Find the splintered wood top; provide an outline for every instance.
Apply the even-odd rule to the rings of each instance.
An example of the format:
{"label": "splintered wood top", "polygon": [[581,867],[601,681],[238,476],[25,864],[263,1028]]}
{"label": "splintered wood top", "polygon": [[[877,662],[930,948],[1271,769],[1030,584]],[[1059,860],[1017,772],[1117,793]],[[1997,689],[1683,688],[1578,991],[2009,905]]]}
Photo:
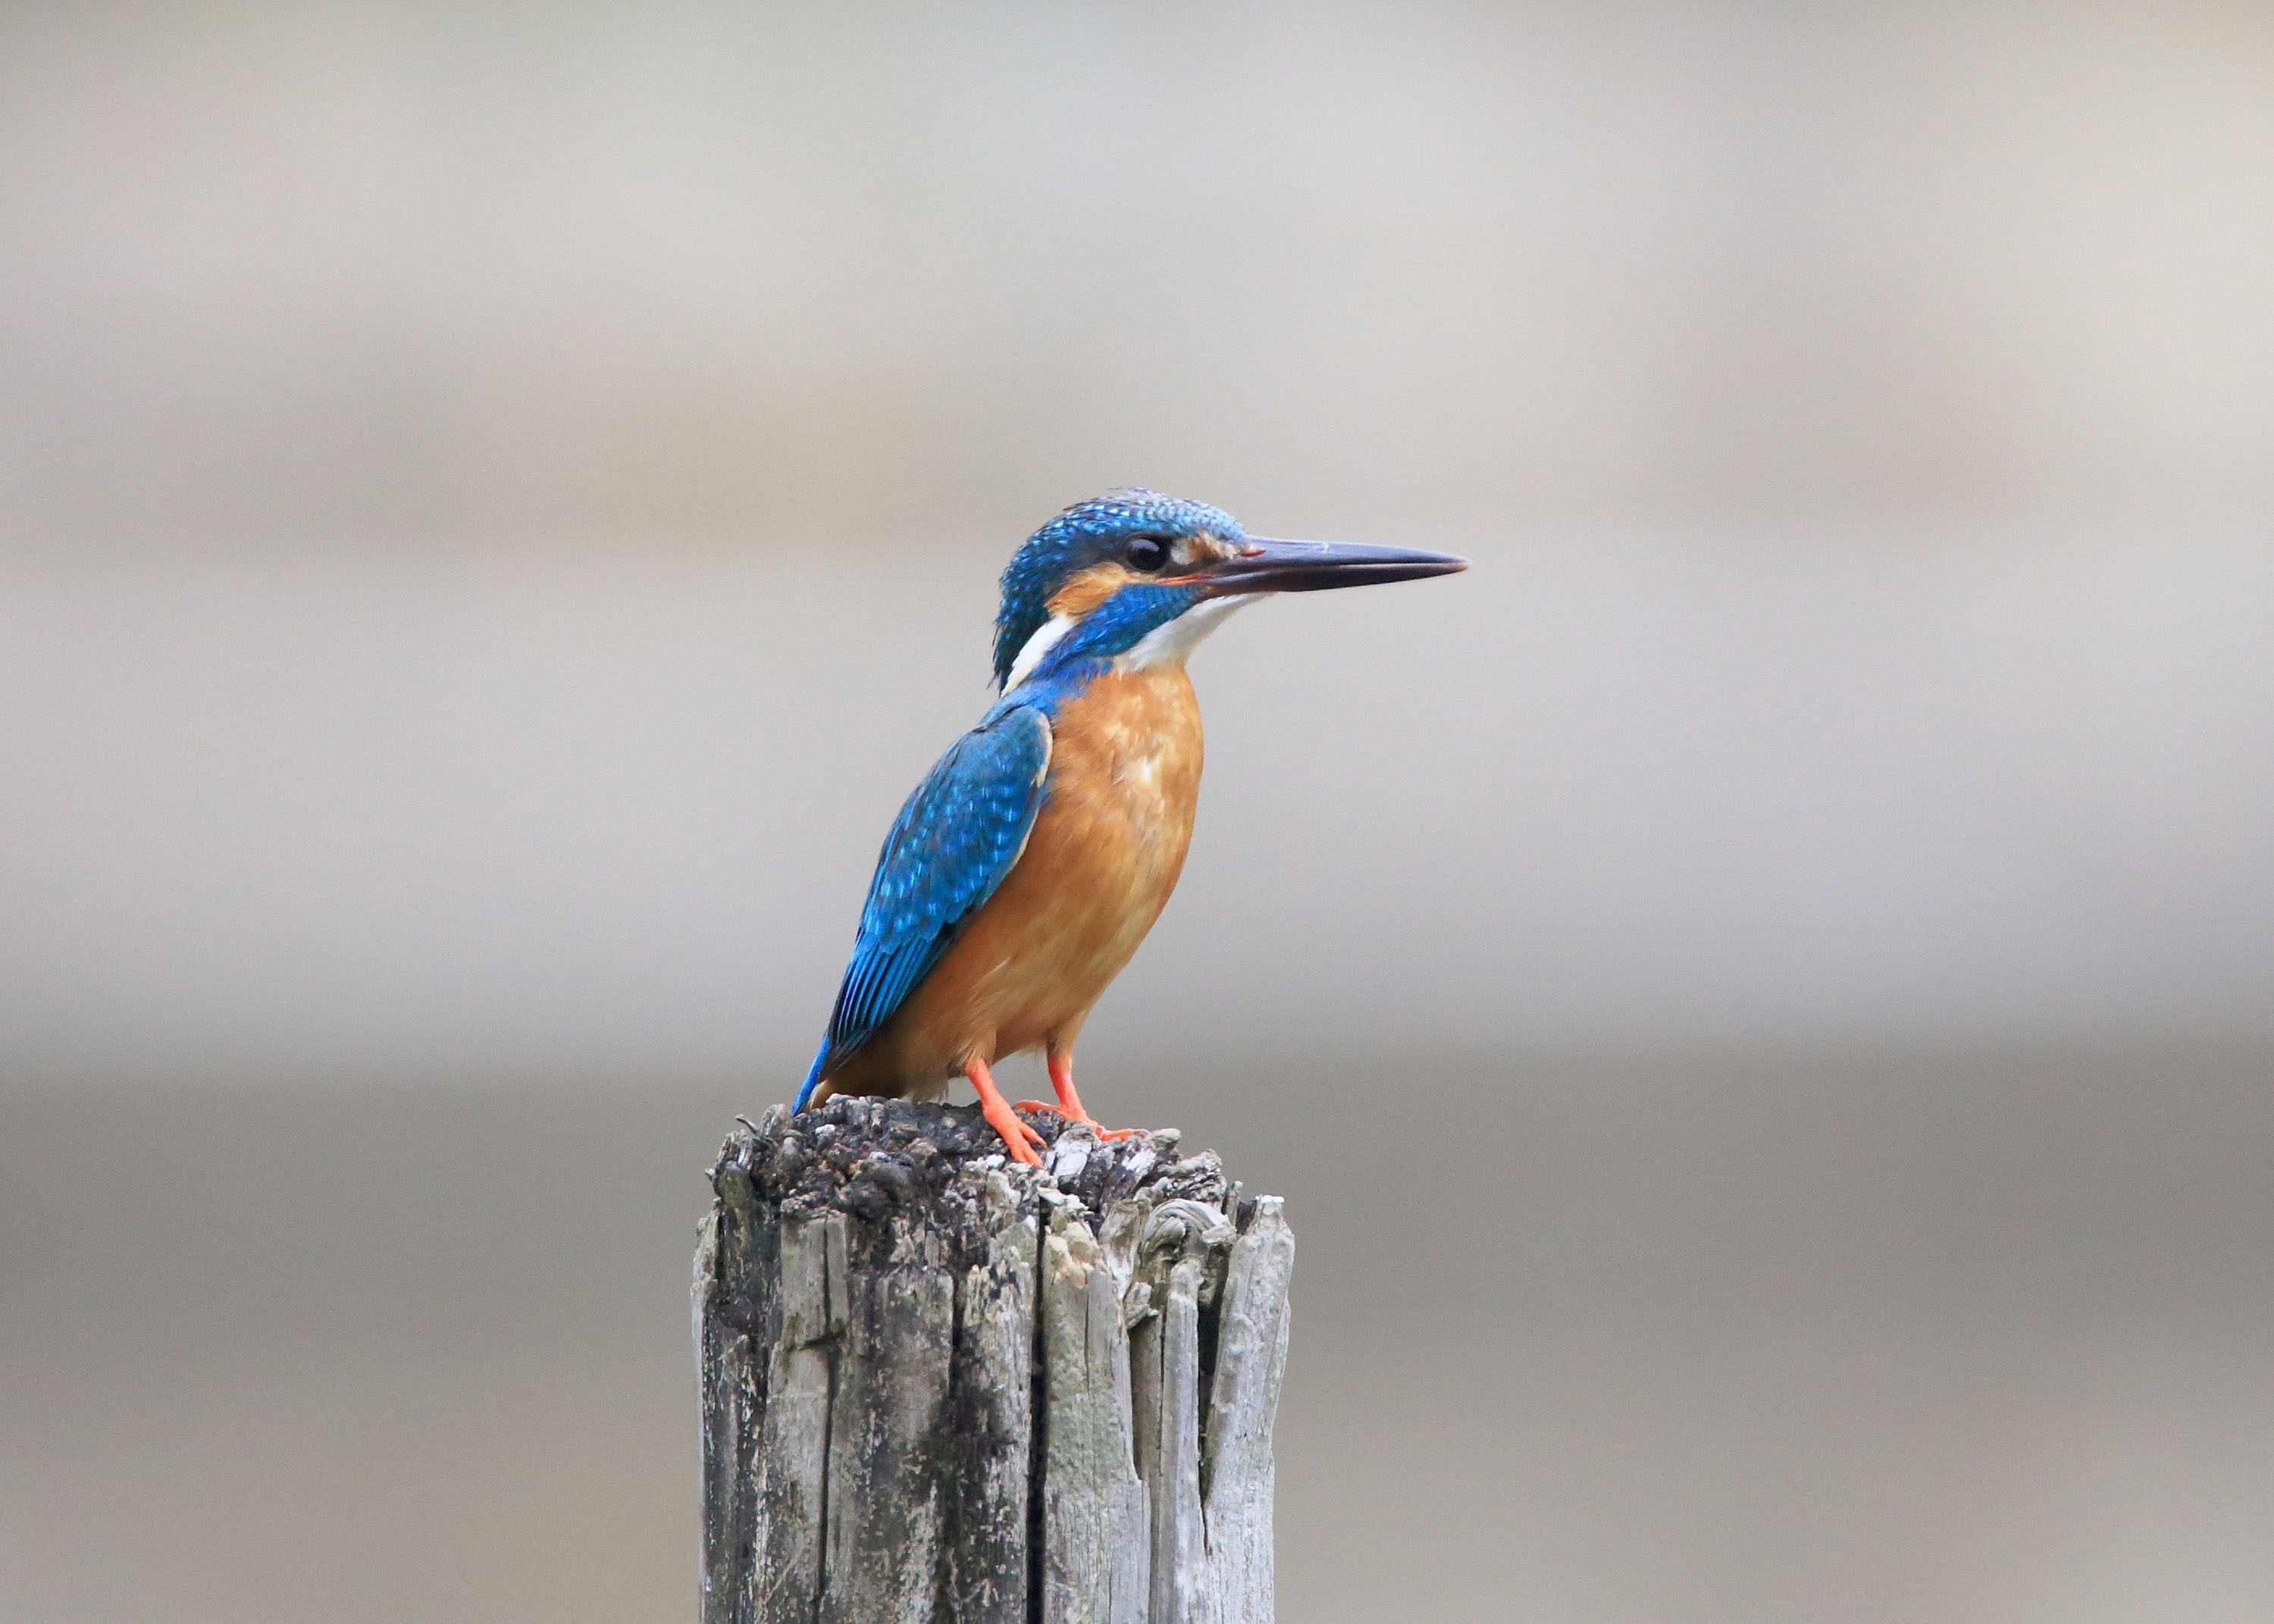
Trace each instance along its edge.
{"label": "splintered wood top", "polygon": [[927,1104],[868,1097],[840,1097],[795,1116],[776,1106],[756,1124],[742,1123],[726,1140],[712,1175],[714,1188],[747,1179],[752,1196],[788,1212],[837,1211],[873,1222],[905,1207],[954,1205],[973,1185],[957,1176],[972,1169],[1000,1171],[1022,1208],[1065,1207],[1093,1228],[1112,1205],[1143,1192],[1158,1202],[1188,1199],[1224,1209],[1243,1229],[1247,1215],[1215,1151],[1182,1157],[1178,1130],[1148,1131],[1110,1143],[1046,1110],[1029,1118],[1047,1143],[1040,1170],[1012,1162],[976,1106]]}

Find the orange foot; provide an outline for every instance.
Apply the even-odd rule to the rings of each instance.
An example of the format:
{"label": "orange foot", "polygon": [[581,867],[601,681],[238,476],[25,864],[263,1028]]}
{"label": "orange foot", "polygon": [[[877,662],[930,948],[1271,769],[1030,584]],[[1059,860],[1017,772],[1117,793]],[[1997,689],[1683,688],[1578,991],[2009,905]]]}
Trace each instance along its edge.
{"label": "orange foot", "polygon": [[1046,1065],[1058,1098],[1056,1104],[1035,1101],[1020,1101],[1015,1109],[1055,1111],[1071,1122],[1089,1126],[1101,1140],[1111,1141],[1138,1136],[1145,1131],[1141,1129],[1107,1129],[1089,1115],[1082,1105],[1073,1083],[1070,1052],[1051,1049],[1047,1052]]}
{"label": "orange foot", "polygon": [[1065,1116],[1070,1124],[1088,1125],[1101,1140],[1117,1140],[1143,1134],[1143,1129],[1108,1129],[1088,1116],[1067,1111],[1061,1106],[1053,1102],[1029,1100],[1012,1103],[1013,1111],[1048,1111]]}
{"label": "orange foot", "polygon": [[978,1093],[983,1115],[1001,1138],[1007,1154],[1014,1160],[1037,1168],[1042,1164],[1035,1149],[1044,1143],[1039,1132],[1017,1117],[995,1085],[986,1064],[975,1055],[967,1062],[966,1074]]}

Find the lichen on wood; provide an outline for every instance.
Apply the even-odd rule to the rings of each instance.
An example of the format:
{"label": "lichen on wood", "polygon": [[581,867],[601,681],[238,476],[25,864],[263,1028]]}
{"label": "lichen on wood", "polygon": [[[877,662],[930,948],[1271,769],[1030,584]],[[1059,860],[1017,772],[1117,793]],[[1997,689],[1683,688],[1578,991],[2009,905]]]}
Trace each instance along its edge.
{"label": "lichen on wood", "polygon": [[702,1380],[703,1624],[1268,1624],[1272,1616],[1270,1436],[1285,1355],[1292,1240],[1276,1198],[1240,1200],[1212,1151],[1184,1158],[1173,1132],[1106,1142],[1045,1112],[1035,1119],[1048,1143],[1041,1170],[1013,1163],[975,1109],[843,1097],[794,1118],[779,1109],[727,1138],[695,1267],[695,1324]]}

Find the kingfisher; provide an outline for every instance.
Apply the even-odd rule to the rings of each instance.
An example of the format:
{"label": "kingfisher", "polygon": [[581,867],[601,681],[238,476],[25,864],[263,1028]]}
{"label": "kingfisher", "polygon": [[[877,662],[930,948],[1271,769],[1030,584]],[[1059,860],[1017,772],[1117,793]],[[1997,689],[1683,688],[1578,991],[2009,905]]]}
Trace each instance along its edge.
{"label": "kingfisher", "polygon": [[[1103,1129],[1084,1109],[1073,1076],[1073,1046],[1090,1011],[1154,925],[1178,882],[1193,831],[1203,756],[1201,711],[1185,666],[1193,650],[1234,611],[1267,595],[1397,582],[1461,571],[1466,560],[1431,552],[1253,537],[1222,509],[1155,492],[1121,489],[1067,508],[1032,534],[1005,568],[993,643],[995,700],[975,726],[953,744],[903,805],[882,849],[825,1038],[794,1102],[796,1111],[840,1094],[938,1101],[956,1077],[968,1079],[1011,1158],[1036,1165],[1043,1138],[1017,1111],[1053,1110],[1111,1139],[1136,1131]],[[990,1072],[1001,1057],[1041,1049],[1058,1101],[1005,1101]]]}

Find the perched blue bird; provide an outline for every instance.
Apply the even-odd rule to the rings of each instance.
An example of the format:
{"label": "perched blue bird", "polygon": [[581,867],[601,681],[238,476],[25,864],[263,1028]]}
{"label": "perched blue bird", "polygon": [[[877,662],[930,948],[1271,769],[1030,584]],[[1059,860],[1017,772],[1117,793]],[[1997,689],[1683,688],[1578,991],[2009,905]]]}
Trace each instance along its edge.
{"label": "perched blue bird", "polygon": [[881,853],[825,1040],[795,1101],[798,1110],[839,1093],[937,1100],[955,1076],[968,1077],[1012,1156],[1033,1163],[1040,1138],[997,1090],[990,1067],[1002,1056],[1042,1049],[1062,1114],[1096,1128],[1074,1088],[1072,1050],[1088,1013],[1154,924],[1178,878],[1193,827],[1203,753],[1199,707],[1184,667],[1191,650],[1232,611],[1262,595],[1394,582],[1459,571],[1466,560],[1434,553],[1254,538],[1218,508],[1150,492],[1127,489],[1072,507],[1028,538],[1005,569],[993,648],[998,700],[946,753],[903,806]]}

